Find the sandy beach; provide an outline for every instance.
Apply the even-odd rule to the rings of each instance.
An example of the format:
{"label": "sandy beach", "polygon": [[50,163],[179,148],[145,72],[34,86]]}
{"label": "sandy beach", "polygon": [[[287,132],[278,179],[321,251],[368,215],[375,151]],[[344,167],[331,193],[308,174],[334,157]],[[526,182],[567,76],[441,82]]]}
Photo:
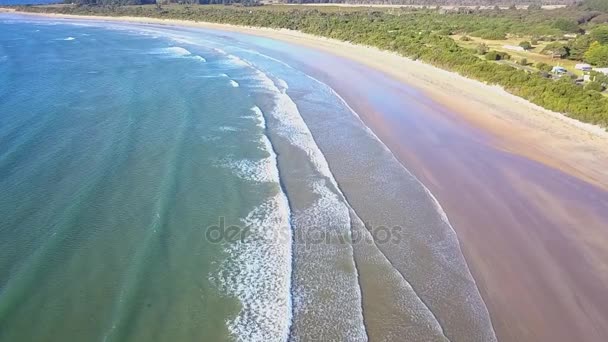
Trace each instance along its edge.
{"label": "sandy beach", "polygon": [[[574,121],[560,114],[547,111],[500,89],[391,53],[287,30],[277,30],[185,21],[130,17],[115,18],[56,15],[45,15],[50,17],[134,22],[194,27],[235,32],[269,38],[305,47],[334,56],[322,62],[298,60],[306,70],[335,89],[403,164],[431,190],[445,210],[458,236],[465,257],[489,311],[499,341],[602,341],[608,334],[608,171],[608,135],[604,129]],[[382,95],[391,98],[391,107],[366,92],[366,83],[385,78],[408,86],[388,90]],[[414,113],[399,113],[399,103],[414,103],[418,111]],[[361,66],[375,70],[376,74],[366,75],[354,72]],[[328,72],[340,69],[344,60],[352,64],[341,73]]]}

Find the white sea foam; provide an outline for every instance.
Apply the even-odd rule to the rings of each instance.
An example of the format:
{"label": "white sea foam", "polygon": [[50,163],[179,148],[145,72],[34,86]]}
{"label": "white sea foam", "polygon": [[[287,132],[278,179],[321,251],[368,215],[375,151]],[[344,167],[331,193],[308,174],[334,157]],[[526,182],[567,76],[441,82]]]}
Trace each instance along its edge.
{"label": "white sea foam", "polygon": [[182,47],[172,46],[173,47],[164,48],[155,50],[153,53],[161,55],[164,55],[172,57],[184,58],[188,58],[196,60],[202,62],[208,62],[205,58],[199,55],[194,54],[190,51]]}
{"label": "white sea foam", "polygon": [[239,83],[234,80],[230,80],[230,82],[231,86],[237,88],[235,87],[239,87]]}
{"label": "white sea foam", "polygon": [[[250,67],[251,65],[251,64],[236,56],[232,55],[227,55],[227,59],[231,64],[242,67]],[[215,49],[218,51],[223,51],[221,50]]]}
{"label": "white sea foam", "polygon": [[263,114],[261,110],[258,106],[255,106],[251,108],[251,109],[254,115],[254,116],[258,121],[258,126],[263,129],[266,129],[266,124],[264,119]]}
{"label": "white sea foam", "polygon": [[[228,244],[226,248],[229,258],[220,267],[220,271],[210,277],[224,293],[239,298],[242,308],[236,317],[227,321],[227,326],[236,341],[283,341],[288,339],[291,316],[291,300],[290,296],[291,280],[291,229],[289,221],[290,213],[288,200],[279,185],[277,192],[248,214],[242,221],[243,226],[247,228],[247,239]],[[276,155],[268,138],[262,130],[261,135],[262,144],[270,156],[254,163],[246,163],[247,175],[264,175],[262,180],[280,184],[279,173],[276,162]],[[265,119],[259,110],[252,110],[260,123],[260,128],[265,128]]]}
{"label": "white sea foam", "polygon": [[180,56],[187,56],[191,55],[191,52],[186,49],[181,47],[174,46],[172,47],[171,47],[163,49],[166,53],[174,54]]}
{"label": "white sea foam", "polygon": [[[267,137],[264,135],[260,138],[261,148],[268,153],[268,157],[260,159],[236,159],[231,156],[227,156],[217,161],[217,166],[223,167],[231,169],[234,174],[240,178],[247,180],[258,182],[273,182],[278,183],[278,172],[276,168],[276,162],[272,157],[272,147]],[[254,106],[251,110],[252,116],[257,122],[257,126],[264,131],[266,129],[264,117],[260,107]],[[230,127],[222,126],[225,128],[232,128]]]}
{"label": "white sea foam", "polygon": [[[306,273],[307,284],[294,283],[291,301],[296,314],[305,314],[312,311],[319,321],[328,325],[319,329],[338,329],[354,341],[367,340],[361,305],[361,295],[356,268],[354,264],[352,245],[342,244],[328,248],[320,244],[305,252],[307,256],[300,256],[298,260],[313,259],[325,257],[302,266],[310,268],[300,274]],[[296,105],[287,93],[288,85],[282,80],[274,81],[267,75],[250,63],[234,55],[227,55],[228,63],[234,66],[252,68],[256,82],[254,86],[272,97],[274,104],[273,110],[269,114],[276,122],[273,130],[295,147],[303,151],[307,156],[317,174],[310,181],[310,188],[315,195],[316,201],[294,215],[304,227],[331,227],[332,236],[340,236],[348,238],[351,234],[349,211],[343,196],[339,191],[337,184],[322,153],[317,146],[311,133],[301,116]],[[354,272],[337,272],[333,269],[321,269],[316,265],[333,262],[337,265],[344,262],[344,257],[348,257],[353,263]],[[241,330],[230,330],[251,333],[259,329],[254,325],[248,326],[244,324]],[[333,289],[330,298],[323,298],[328,295],[320,292],[319,283],[326,289]],[[345,310],[344,303],[359,303],[358,307],[349,306],[351,310]],[[247,163],[245,169],[241,163],[241,171],[248,170],[251,164]],[[253,108],[254,113],[261,113],[260,108]],[[256,324],[255,320],[241,323]],[[257,291],[253,285],[248,291]],[[264,305],[265,299],[261,299],[259,305]],[[265,121],[260,124],[265,128]],[[221,49],[215,50],[224,53]]]}
{"label": "white sea foam", "polygon": [[72,41],[76,39],[77,38],[72,37],[68,37],[61,40],[68,41]]}
{"label": "white sea foam", "polygon": [[[325,87],[347,107],[352,115],[356,117],[368,135],[378,142],[385,152],[393,162],[400,166],[403,171],[409,176],[416,180],[423,189],[427,195],[432,201],[439,216],[449,229],[448,234],[450,246],[457,246],[460,255],[466,268],[466,272],[463,276],[471,281],[474,285],[479,299],[482,305],[480,314],[482,319],[488,318],[489,341],[496,341],[495,332],[491,320],[489,320],[489,313],[486,305],[483,299],[479,293],[478,287],[475,280],[471,274],[467,263],[463,256],[458,239],[457,235],[449,220],[448,216],[437,199],[429,189],[401,163],[387,146],[380,139],[363,121],[359,115],[334,89],[310,75],[305,75],[310,79]],[[452,270],[453,260],[444,260],[443,264]],[[434,318],[434,314],[429,308],[428,311]],[[447,243],[449,241],[443,241]]]}
{"label": "white sea foam", "polygon": [[261,85],[271,91],[274,96],[276,105],[272,115],[280,122],[279,134],[290,141],[294,145],[306,153],[318,172],[327,177],[335,188],[339,188],[329,168],[327,161],[315,142],[311,132],[301,116],[296,105],[287,93],[288,86],[284,80],[277,79],[276,83],[261,71],[256,69],[256,73],[259,79]]}
{"label": "white sea foam", "polygon": [[223,78],[228,77],[228,75],[224,73],[220,73],[222,74],[210,75],[201,75],[195,76],[193,77],[200,78]]}
{"label": "white sea foam", "polygon": [[275,167],[269,159],[234,159],[229,157],[225,157],[216,162],[217,166],[230,169],[232,173],[242,179],[258,182],[274,182],[274,178],[272,176],[272,169]]}
{"label": "white sea foam", "polygon": [[239,129],[235,127],[229,126],[220,126],[216,129],[219,131],[224,132],[235,132],[239,131]]}
{"label": "white sea foam", "polygon": [[[347,310],[343,303],[361,303],[361,295],[356,268],[354,264],[352,245],[348,244],[335,244],[330,247],[320,244],[305,247],[307,248],[300,257],[309,261],[306,265],[300,265],[308,280],[306,284],[294,283],[293,303],[296,314],[311,311],[322,321],[347,335],[349,340],[357,341],[366,340],[366,334],[361,306],[351,308]],[[291,145],[303,151],[307,156],[318,176],[309,179],[309,185],[316,198],[315,202],[295,214],[296,226],[306,229],[322,227],[333,237],[351,238],[351,227],[348,207],[329,168],[327,161],[315,142],[311,132],[301,116],[296,105],[287,93],[288,84],[279,78],[275,81],[258,69],[254,69],[258,84],[273,96],[275,105],[271,115],[276,122],[274,129],[280,136],[289,141]],[[318,264],[343,262],[346,255],[353,263],[354,273],[319,269]],[[329,297],[314,285],[323,284],[324,288],[335,289]]]}

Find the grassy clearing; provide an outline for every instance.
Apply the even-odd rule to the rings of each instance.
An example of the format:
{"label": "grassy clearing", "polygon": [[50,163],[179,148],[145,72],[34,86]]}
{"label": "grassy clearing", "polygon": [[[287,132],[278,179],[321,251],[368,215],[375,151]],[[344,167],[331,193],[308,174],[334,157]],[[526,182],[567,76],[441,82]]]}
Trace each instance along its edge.
{"label": "grassy clearing", "polygon": [[[524,51],[516,51],[504,47],[505,45],[518,46],[521,41],[531,41],[532,37],[513,37],[503,40],[490,40],[473,37],[469,37],[471,41],[461,41],[460,39],[463,35],[453,35],[451,36],[457,44],[465,48],[474,49],[480,44],[486,44],[490,50],[494,50],[507,53],[512,56],[512,61],[516,62],[524,58],[526,58],[531,67],[540,62],[548,64],[552,66],[561,66],[578,76],[582,76],[583,72],[575,69],[575,65],[581,63],[580,61],[576,61],[565,59],[556,59],[541,53],[541,52],[550,42],[540,41],[532,50]],[[568,42],[564,40],[559,42],[565,43]]]}

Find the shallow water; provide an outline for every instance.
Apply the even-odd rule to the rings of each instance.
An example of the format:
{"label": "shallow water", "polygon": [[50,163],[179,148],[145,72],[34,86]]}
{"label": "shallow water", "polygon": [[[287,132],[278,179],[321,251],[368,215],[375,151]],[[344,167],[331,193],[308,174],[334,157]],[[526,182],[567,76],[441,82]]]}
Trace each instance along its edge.
{"label": "shallow water", "polygon": [[486,310],[460,252],[455,234],[432,196],[396,159],[329,87],[279,59],[258,52],[266,48],[281,49],[281,43],[221,32],[139,25],[38,20],[5,15],[0,22],[0,314],[0,341],[78,340],[242,340],[246,341],[295,340],[376,340],[406,337],[410,340],[493,340],[494,336]]}

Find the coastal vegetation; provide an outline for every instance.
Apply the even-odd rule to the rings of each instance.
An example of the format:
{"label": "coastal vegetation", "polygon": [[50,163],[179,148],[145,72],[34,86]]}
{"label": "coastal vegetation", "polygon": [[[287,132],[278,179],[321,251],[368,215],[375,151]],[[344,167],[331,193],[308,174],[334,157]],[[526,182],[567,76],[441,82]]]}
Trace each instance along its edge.
{"label": "coastal vegetation", "polygon": [[[243,6],[204,6],[182,5],[114,6],[67,5],[63,6],[34,6],[20,8],[27,11],[73,14],[119,16],[136,16],[201,21],[297,30],[307,33],[375,47],[395,52],[409,58],[425,62],[489,84],[499,85],[509,92],[550,110],[560,112],[584,122],[608,127],[608,98],[602,92],[606,86],[605,79],[596,77],[595,83],[584,86],[573,77],[557,77],[549,73],[554,61],[583,60],[597,67],[608,67],[608,26],[602,18],[607,14],[601,11],[603,2],[592,0],[586,3],[562,9],[544,10],[534,7],[522,10],[512,9],[504,10],[498,9],[480,10],[465,8],[449,11],[432,8],[368,8],[289,6],[280,5],[247,7]],[[513,40],[516,47],[521,47],[523,52],[499,51],[494,46],[487,48],[494,41],[502,42],[509,39]],[[536,53],[528,53],[530,49],[541,50]],[[85,1],[107,1],[103,0],[80,0]]]}

